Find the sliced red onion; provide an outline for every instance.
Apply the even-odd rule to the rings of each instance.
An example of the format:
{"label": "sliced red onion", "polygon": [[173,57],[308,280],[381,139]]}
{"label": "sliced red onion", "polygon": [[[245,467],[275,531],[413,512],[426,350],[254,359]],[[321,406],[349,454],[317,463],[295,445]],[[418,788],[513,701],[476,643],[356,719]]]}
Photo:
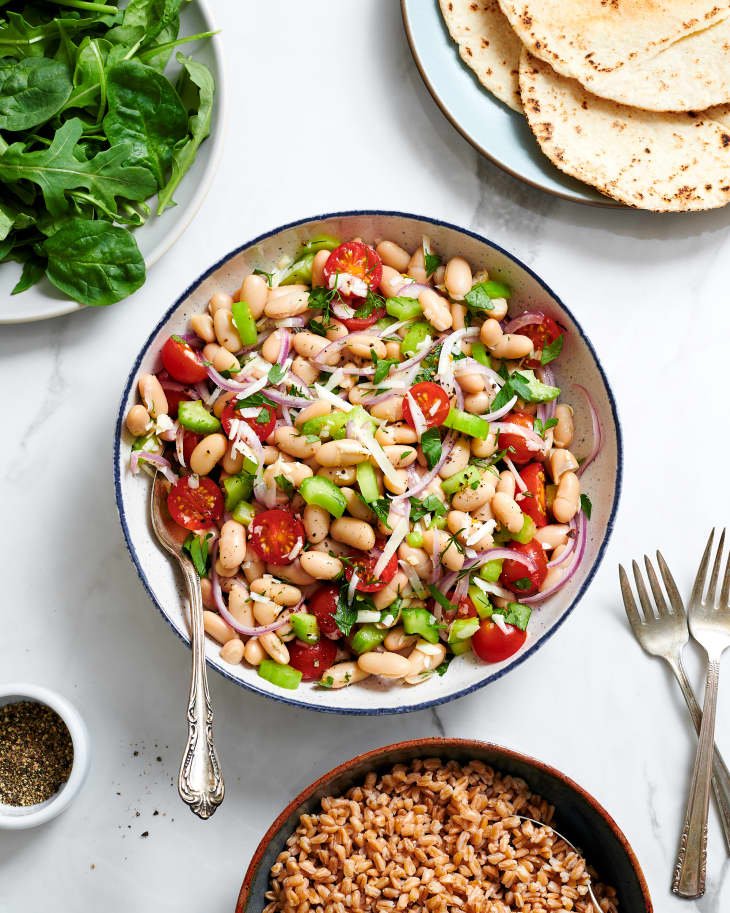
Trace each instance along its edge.
{"label": "sliced red onion", "polygon": [[422,291],[429,290],[431,286],[424,284],[418,283],[414,281],[404,283],[396,293],[396,297],[401,297],[417,299]]}
{"label": "sliced red onion", "polygon": [[515,480],[515,482],[520,491],[524,493],[529,490],[511,459],[505,456],[504,461]]}
{"label": "sliced red onion", "polygon": [[341,299],[338,299],[332,304],[331,309],[337,318],[341,320],[352,319],[355,313],[355,309],[353,308]]}
{"label": "sliced red onion", "polygon": [[455,436],[450,431],[442,442],[442,452],[441,457],[433,469],[428,472],[416,485],[408,489],[403,494],[393,498],[392,503],[405,500],[411,497],[415,497],[423,491],[438,474],[440,470],[446,461],[454,445]]}
{"label": "sliced red onion", "polygon": [[479,333],[479,329],[475,327],[474,328],[462,329],[457,330],[448,335],[443,341],[437,368],[437,375],[447,392],[451,393],[456,383],[454,372],[454,364],[452,358],[453,352],[463,339],[476,337]]}
{"label": "sliced red onion", "polygon": [[419,440],[429,427],[423,412],[410,391],[406,392],[406,400],[408,401],[411,417],[415,426],[415,430]]}
{"label": "sliced red onion", "polygon": [[545,452],[546,441],[535,432],[520,425],[507,422],[494,422],[491,426],[490,430],[497,431],[501,433],[517,434],[525,439],[528,449],[536,452]]}
{"label": "sliced red onion", "polygon": [[204,403],[208,403],[208,397],[211,395],[206,382],[201,381],[193,387],[198,398],[201,399]]}
{"label": "sliced red onion", "polygon": [[[491,560],[512,560],[522,564],[530,571],[536,570],[536,566],[533,559],[529,556],[508,548],[494,547],[478,553],[473,558],[466,560],[461,571],[476,569]],[[443,592],[447,592],[455,583],[458,575],[454,572],[443,579]]]}
{"label": "sliced red onion", "polygon": [[277,322],[278,327],[295,328],[302,328],[306,326],[307,320],[304,316],[299,316],[297,317],[292,317],[279,320]]}
{"label": "sliced red onion", "polygon": [[[556,401],[553,400],[545,404],[538,405],[538,416],[544,424],[555,416],[556,410]],[[549,386],[557,386],[555,378],[551,368],[547,366],[542,366],[536,370],[536,375],[541,382]]]}
{"label": "sliced red onion", "polygon": [[353,602],[355,593],[357,585],[359,581],[359,576],[356,571],[353,571],[351,579],[350,579],[347,591],[347,602],[350,606]]}
{"label": "sliced red onion", "polygon": [[133,474],[139,473],[139,461],[144,461],[155,465],[167,480],[174,484],[178,481],[178,476],[173,470],[168,460],[160,455],[142,450],[132,451],[130,458],[130,469]]}
{"label": "sliced red onion", "polygon": [[167,442],[171,442],[175,440],[179,426],[179,422],[175,421],[171,425],[168,429],[159,433],[159,438]]}
{"label": "sliced red onion", "polygon": [[440,576],[440,556],[439,551],[440,539],[435,530],[432,538],[431,559],[433,568],[431,576],[431,582],[436,583]]}
{"label": "sliced red onion", "polygon": [[411,587],[416,595],[419,596],[425,595],[427,591],[423,583],[418,576],[414,568],[401,558],[398,563],[401,568],[408,578]]}
{"label": "sliced red onion", "polygon": [[291,337],[289,331],[285,329],[280,329],[281,338],[279,351],[277,357],[277,362],[279,365],[283,365],[289,355],[291,344]]}
{"label": "sliced red onion", "polygon": [[484,377],[497,389],[501,388],[504,384],[504,379],[496,372],[492,369],[486,366],[481,364],[474,359],[468,356],[455,362],[453,367],[455,375],[466,374],[477,374]]}
{"label": "sliced red onion", "polygon": [[287,623],[290,612],[285,609],[271,625],[251,627],[241,624],[231,613],[225,603],[221,588],[219,576],[215,569],[215,562],[219,543],[215,542],[211,554],[211,579],[213,600],[220,614],[229,626],[244,636],[254,637],[278,630]]}
{"label": "sliced red onion", "polygon": [[484,592],[510,601],[514,601],[515,597],[514,593],[502,587],[497,584],[486,581],[476,576],[475,580],[475,584]]}
{"label": "sliced red onion", "polygon": [[218,387],[227,391],[239,394],[241,398],[245,398],[261,390],[268,383],[268,379],[266,375],[252,382],[246,384],[230,380],[225,378],[209,365],[207,371],[210,378]]}
{"label": "sliced red onion", "polygon": [[285,426],[292,426],[293,423],[290,412],[289,407],[285,406],[282,406],[282,414]]}
{"label": "sliced red onion", "polygon": [[202,349],[206,343],[199,337],[193,333],[186,333],[182,334],[178,334],[194,349]]}
{"label": "sliced red onion", "polygon": [[397,322],[376,332],[375,335],[381,337],[394,334],[400,329],[413,323],[416,318],[410,318],[410,319]]}
{"label": "sliced red onion", "polygon": [[532,604],[544,601],[566,585],[576,572],[582,561],[585,552],[587,541],[587,523],[584,515],[582,512],[578,515],[577,526],[577,532],[575,552],[571,565],[562,578],[555,584],[547,590],[528,597],[521,597],[520,601],[527,604]]}
{"label": "sliced red onion", "polygon": [[504,333],[514,333],[523,328],[530,325],[542,323],[545,317],[544,314],[537,312],[527,312],[513,319],[506,324],[503,329]]}
{"label": "sliced red onion", "polygon": [[488,413],[482,416],[487,422],[495,422],[500,419],[512,409],[518,400],[518,396],[513,396],[504,406],[494,412]]}
{"label": "sliced red onion", "polygon": [[397,395],[396,391],[392,390],[388,390],[369,397],[364,397],[360,399],[360,404],[364,406],[372,406],[384,401],[394,395]]}
{"label": "sliced red onion", "polygon": [[570,556],[574,549],[577,537],[577,529],[575,520],[571,522],[571,527],[573,531],[573,535],[569,537],[564,550],[558,558],[549,562],[548,565],[549,568],[559,566],[565,562]]}
{"label": "sliced red onion", "polygon": [[596,407],[590,394],[586,388],[576,383],[576,388],[580,390],[587,400],[591,416],[593,439],[593,446],[589,455],[582,463],[577,471],[577,475],[581,476],[583,473],[596,457],[600,451],[602,444],[602,431]]}
{"label": "sliced red onion", "polygon": [[186,468],[186,462],[185,464],[183,441],[184,443],[184,434],[185,430],[182,425],[179,425],[176,434],[175,443],[176,457],[181,467]]}
{"label": "sliced red onion", "polygon": [[461,577],[456,584],[453,595],[453,601],[457,603],[457,604],[467,596],[469,585],[469,576],[468,574]]}

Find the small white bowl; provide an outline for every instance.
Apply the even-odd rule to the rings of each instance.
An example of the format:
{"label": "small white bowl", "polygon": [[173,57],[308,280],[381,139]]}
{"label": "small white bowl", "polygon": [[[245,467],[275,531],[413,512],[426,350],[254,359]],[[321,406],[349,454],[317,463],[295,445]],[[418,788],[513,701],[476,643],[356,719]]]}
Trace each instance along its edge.
{"label": "small white bowl", "polygon": [[25,807],[12,806],[0,803],[0,829],[27,829],[47,822],[65,810],[81,789],[89,767],[90,755],[88,730],[77,709],[59,694],[42,686],[14,682],[0,685],[0,706],[21,701],[31,701],[48,706],[57,713],[66,725],[72,738],[73,750],[73,763],[69,778],[56,794],[41,803]]}

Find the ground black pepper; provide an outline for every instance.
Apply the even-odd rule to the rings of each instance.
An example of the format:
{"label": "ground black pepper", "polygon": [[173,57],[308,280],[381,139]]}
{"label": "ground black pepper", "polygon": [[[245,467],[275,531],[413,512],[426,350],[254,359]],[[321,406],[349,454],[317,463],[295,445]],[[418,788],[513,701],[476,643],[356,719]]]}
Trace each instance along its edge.
{"label": "ground black pepper", "polygon": [[66,725],[56,712],[48,706],[31,701],[20,701],[0,706],[0,803],[16,806],[28,806],[40,803],[54,795],[69,778],[73,760],[73,743]]}

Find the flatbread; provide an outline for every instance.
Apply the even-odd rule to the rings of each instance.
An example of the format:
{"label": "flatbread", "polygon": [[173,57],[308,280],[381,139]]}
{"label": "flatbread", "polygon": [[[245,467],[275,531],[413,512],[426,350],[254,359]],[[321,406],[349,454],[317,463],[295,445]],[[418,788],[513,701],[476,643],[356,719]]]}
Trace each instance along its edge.
{"label": "flatbread", "polygon": [[522,45],[500,8],[498,0],[440,0],[441,11],[451,36],[458,45],[461,58],[474,72],[481,83],[500,100],[516,111],[522,112],[518,81],[519,62]]}
{"label": "flatbread", "polygon": [[562,171],[591,185],[610,197],[632,206],[657,211],[680,211],[709,209],[726,205],[730,198],[730,105],[695,115],[691,112],[669,113],[646,112],[592,96],[578,82],[559,75],[546,63],[532,56],[525,50],[521,59],[520,86],[527,120],[543,151]]}
{"label": "flatbread", "polygon": [[624,104],[655,111],[696,111],[730,101],[730,0],[500,0],[501,7],[522,42],[531,53],[547,62],[560,74],[576,79],[593,94]]}

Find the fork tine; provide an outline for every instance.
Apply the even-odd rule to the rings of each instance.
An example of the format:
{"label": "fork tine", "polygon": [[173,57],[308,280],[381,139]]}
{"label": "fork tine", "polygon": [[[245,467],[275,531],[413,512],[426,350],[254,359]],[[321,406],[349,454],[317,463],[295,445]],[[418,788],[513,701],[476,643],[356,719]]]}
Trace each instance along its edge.
{"label": "fork tine", "polygon": [[[723,609],[730,608],[730,552],[729,550],[727,559],[721,594],[721,599],[718,608]],[[725,531],[723,529],[723,536]]]}
{"label": "fork tine", "polygon": [[657,561],[670,601],[674,614],[680,617],[685,617],[685,611],[683,601],[673,577],[661,552],[656,552]]}
{"label": "fork tine", "polygon": [[619,564],[619,570],[620,584],[625,611],[630,624],[633,630],[638,634],[638,630],[641,626],[642,622],[638,612],[630,584],[628,576],[623,566]]}
{"label": "fork tine", "polygon": [[634,559],[632,566],[638,594],[639,598],[644,614],[646,621],[650,623],[656,620],[656,618],[641,573],[640,568]]}
{"label": "fork tine", "polygon": [[708,539],[696,576],[690,598],[689,604],[690,608],[703,604],[703,592],[715,531],[713,528]]}
{"label": "fork tine", "polygon": [[654,568],[649,558],[645,554],[644,561],[651,589],[653,594],[657,609],[659,615],[663,617],[669,615],[669,610],[664,595],[662,591]]}
{"label": "fork tine", "polygon": [[716,600],[716,586],[718,581],[720,570],[723,552],[725,536],[725,531],[723,528],[718,544],[713,565],[710,581],[707,594],[707,601],[713,608],[717,605]]}

